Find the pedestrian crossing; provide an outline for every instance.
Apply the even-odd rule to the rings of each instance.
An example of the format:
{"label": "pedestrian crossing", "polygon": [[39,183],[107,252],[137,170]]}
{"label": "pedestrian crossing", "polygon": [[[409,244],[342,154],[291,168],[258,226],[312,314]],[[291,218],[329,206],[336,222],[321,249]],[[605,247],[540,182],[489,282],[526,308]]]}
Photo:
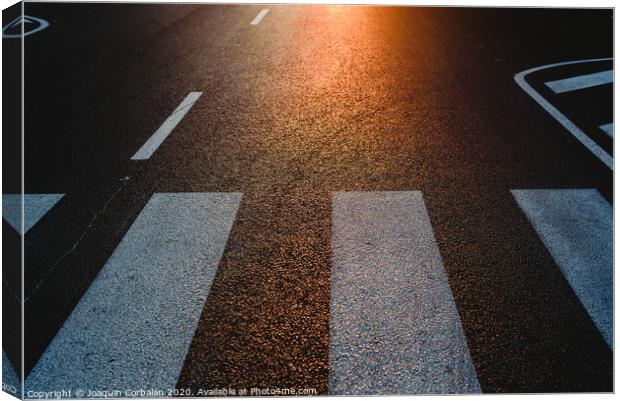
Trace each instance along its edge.
{"label": "pedestrian crossing", "polygon": [[513,190],[512,194],[551,254],[556,263],[604,337],[609,347],[613,349],[613,208],[595,189],[571,189],[569,190]]}
{"label": "pedestrian crossing", "polygon": [[454,301],[421,192],[416,191],[396,192],[340,192],[333,195],[333,239],[330,326],[330,368],[329,387],[330,393],[339,395],[430,394],[479,393],[480,388],[459,319]]}
{"label": "pedestrian crossing", "polygon": [[15,370],[9,359],[4,351],[2,353],[2,376],[3,390],[17,397],[20,395],[21,383]]}
{"label": "pedestrian crossing", "polygon": [[[2,210],[3,218],[20,234],[26,233],[50,210],[55,206],[57,202],[61,200],[64,194],[25,194],[22,198],[22,194],[7,194],[3,196]],[[22,225],[22,212],[23,214],[23,228]]]}
{"label": "pedestrian crossing", "polygon": [[613,135],[614,125],[613,123],[608,123],[610,124],[605,124],[600,126],[599,128],[609,137],[613,139]]}
{"label": "pedestrian crossing", "polygon": [[[328,393],[333,394],[407,394],[480,393],[482,389],[470,351],[470,342],[462,328],[457,305],[445,269],[423,193],[419,191],[335,192],[331,195],[332,240],[329,333],[329,362]],[[26,378],[26,389],[37,391],[86,388],[93,390],[139,388],[168,390],[175,387],[224,251],[230,238],[243,193],[154,193],[141,211],[82,298]],[[613,208],[596,189],[512,189],[510,193],[548,251],[612,351],[613,349]],[[40,200],[31,228],[65,195],[57,194]],[[14,207],[15,197],[3,195],[3,205]]]}
{"label": "pedestrian crossing", "polygon": [[33,389],[61,388],[68,389],[84,388],[94,390],[142,388],[165,391],[174,388],[193,334],[226,243],[241,197],[239,193],[180,193],[176,194],[154,194],[77,306],[26,380],[26,387]]}

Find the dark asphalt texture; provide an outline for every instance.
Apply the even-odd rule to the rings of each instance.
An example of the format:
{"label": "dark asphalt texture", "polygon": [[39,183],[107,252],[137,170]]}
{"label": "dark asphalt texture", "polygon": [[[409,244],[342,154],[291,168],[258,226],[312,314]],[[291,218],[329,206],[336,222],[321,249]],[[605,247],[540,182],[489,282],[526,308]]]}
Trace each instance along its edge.
{"label": "dark asphalt texture", "polygon": [[[2,40],[3,51],[2,66],[3,70],[2,91],[3,105],[2,128],[2,140],[3,150],[2,167],[3,193],[20,193],[22,157],[21,146],[21,114],[22,94],[21,90],[22,66],[19,41],[12,41]],[[2,224],[2,325],[3,329],[2,347],[17,372],[21,371],[21,353],[23,333],[21,324],[22,298],[21,290],[22,286],[21,273],[22,260],[21,243],[20,238],[11,226],[3,219]],[[22,5],[16,4],[2,11],[2,24],[3,28],[20,14]]]}
{"label": "dark asphalt texture", "polygon": [[[314,387],[322,394],[327,393],[332,191],[422,190],[482,390],[483,392],[534,392],[613,391],[613,354],[509,191],[514,188],[596,188],[612,203],[614,174],[515,84],[513,75],[530,67],[571,60],[612,57],[612,10],[435,8],[343,6],[273,6],[258,27],[248,24],[263,6],[26,3],[26,14],[48,19],[50,27],[25,39],[25,193],[64,193],[68,194],[26,236],[25,372],[29,372],[154,192],[244,192],[241,205],[178,383],[178,388],[255,387]],[[204,94],[149,161],[129,160],[190,91]],[[611,105],[593,101],[579,111],[589,125],[588,115],[603,120]],[[19,274],[8,275],[5,258],[4,303],[6,309],[7,288],[19,290]],[[8,176],[5,164],[4,193],[19,193],[19,180]],[[19,244],[17,234],[3,221],[3,240]],[[4,41],[4,50],[15,53],[20,41]],[[18,354],[7,349],[11,361],[19,366]],[[5,144],[14,144],[3,126]]]}

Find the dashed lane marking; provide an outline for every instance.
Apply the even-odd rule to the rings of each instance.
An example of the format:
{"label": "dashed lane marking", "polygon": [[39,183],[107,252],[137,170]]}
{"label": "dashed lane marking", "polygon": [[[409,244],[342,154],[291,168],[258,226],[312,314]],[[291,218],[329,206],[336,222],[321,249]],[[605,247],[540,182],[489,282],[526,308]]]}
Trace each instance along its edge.
{"label": "dashed lane marking", "polygon": [[535,190],[511,190],[512,194],[543,242],[611,349],[613,347],[613,211],[611,206],[596,189],[537,189]]}
{"label": "dashed lane marking", "polygon": [[206,299],[236,215],[242,195],[238,193],[156,193],[151,198],[27,378],[26,385],[29,390],[37,391],[89,389],[156,389],[165,391],[175,387]]}
{"label": "dashed lane marking", "polygon": [[544,83],[555,93],[562,93],[569,92],[612,83],[613,81],[613,69],[605,71],[577,76],[548,82]]}
{"label": "dashed lane marking", "polygon": [[613,170],[613,158],[607,153],[595,142],[569,119],[542,96],[530,85],[526,81],[527,75],[542,70],[554,67],[600,61],[610,61],[614,58],[601,58],[599,59],[582,60],[574,61],[564,62],[547,65],[531,68],[516,74],[514,78],[517,84],[545,110],[553,117],[593,154],[610,169]]}
{"label": "dashed lane marking", "polygon": [[266,15],[269,11],[269,9],[262,9],[251,22],[250,25],[259,25],[262,20]]}
{"label": "dashed lane marking", "polygon": [[[22,199],[22,194],[3,194],[2,199],[2,211],[3,217],[20,235],[28,232],[49,210],[55,206],[58,201],[65,195],[63,194],[24,194]],[[24,218],[22,231],[22,200],[24,203],[23,212]]]}
{"label": "dashed lane marking", "polygon": [[158,148],[172,131],[184,117],[202,94],[202,92],[191,92],[181,103],[158,129],[136,153],[131,158],[131,160],[144,160],[149,159]]}
{"label": "dashed lane marking", "polygon": [[334,394],[362,395],[395,394],[428,394],[479,393],[480,387],[454,301],[421,192],[415,191],[397,192],[338,192],[333,195],[332,208],[332,231],[333,241],[330,316],[329,371],[329,393]]}

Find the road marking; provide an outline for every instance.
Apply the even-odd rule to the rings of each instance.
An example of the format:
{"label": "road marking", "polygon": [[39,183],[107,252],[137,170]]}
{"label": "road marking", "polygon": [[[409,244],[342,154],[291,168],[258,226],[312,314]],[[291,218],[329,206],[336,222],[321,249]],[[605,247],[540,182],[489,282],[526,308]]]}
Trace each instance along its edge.
{"label": "road marking", "polygon": [[333,238],[330,317],[330,349],[329,393],[334,394],[360,395],[383,394],[439,394],[481,392],[454,301],[421,192],[417,191],[401,192],[336,192],[333,196],[332,234]]}
{"label": "road marking", "polygon": [[608,123],[610,124],[605,124],[600,126],[599,129],[601,129],[608,136],[613,139],[613,134],[614,124],[612,123]]}
{"label": "road marking", "polygon": [[93,390],[116,389],[171,389],[175,387],[213,279],[215,275],[240,203],[242,193],[156,193],[151,198],[83,297],[27,378],[27,388],[36,391],[59,389],[89,389]]}
{"label": "road marking", "polygon": [[149,159],[172,131],[184,117],[190,109],[201,96],[203,92],[190,92],[187,96],[159,128],[135,154],[131,158],[131,160],[144,160]]}
{"label": "road marking", "polygon": [[[49,22],[41,18],[30,16],[24,15],[18,17],[5,26],[2,31],[3,33],[2,38],[21,38],[27,36],[45,29],[49,26]],[[17,33],[6,33],[12,30]],[[13,29],[19,26],[19,29]]]}
{"label": "road marking", "polygon": [[613,83],[613,70],[608,70],[600,72],[582,75],[544,83],[555,93],[562,93],[574,91],[602,85]]}
{"label": "road marking", "polygon": [[547,65],[531,68],[516,74],[514,78],[517,84],[544,109],[550,114],[576,138],[580,142],[592,153],[602,161],[607,167],[613,171],[613,158],[607,153],[587,135],[563,114],[553,106],[526,82],[525,77],[531,73],[545,69],[560,66],[590,62],[605,61],[610,61],[614,58],[603,58],[597,59],[583,60],[564,62]]}
{"label": "road marking", "polygon": [[4,351],[2,351],[2,378],[3,390],[16,397],[20,395],[21,382],[18,377],[16,372],[8,357]]}
{"label": "road marking", "polygon": [[251,22],[250,25],[258,25],[266,15],[269,11],[269,9],[262,9]]}
{"label": "road marking", "polygon": [[2,211],[3,217],[20,235],[29,231],[65,194],[24,194],[23,200],[24,204],[24,228],[22,231],[22,194],[2,194]]}
{"label": "road marking", "polygon": [[511,190],[512,194],[545,245],[569,283],[610,347],[613,348],[613,211],[611,206],[595,189],[573,189],[551,190],[542,189],[538,190]]}

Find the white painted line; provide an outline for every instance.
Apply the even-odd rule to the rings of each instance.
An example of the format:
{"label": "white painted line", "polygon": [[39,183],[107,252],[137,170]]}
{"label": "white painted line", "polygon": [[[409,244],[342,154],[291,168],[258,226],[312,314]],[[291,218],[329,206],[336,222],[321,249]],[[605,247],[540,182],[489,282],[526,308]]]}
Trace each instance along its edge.
{"label": "white painted line", "polygon": [[131,160],[144,160],[149,159],[172,131],[184,117],[189,110],[200,97],[203,92],[191,92],[174,111],[159,128],[135,154],[131,158]]}
{"label": "white painted line", "polygon": [[332,201],[332,231],[333,241],[330,316],[329,375],[329,393],[346,395],[479,393],[480,388],[443,264],[421,193],[417,191],[403,192],[335,192]]}
{"label": "white painted line", "polygon": [[610,347],[613,348],[613,211],[611,206],[595,189],[542,190],[511,190],[512,194],[543,242]]}
{"label": "white painted line", "polygon": [[588,88],[613,83],[613,70],[608,70],[600,72],[576,76],[559,80],[544,83],[555,93],[564,93]]}
{"label": "white painted line", "polygon": [[599,129],[600,129],[608,136],[613,139],[613,135],[614,125],[613,123],[608,123],[610,124],[605,124],[600,126]]}
{"label": "white painted line", "polygon": [[269,11],[269,9],[262,9],[251,22],[250,25],[258,25],[266,15]]}
{"label": "white painted line", "polygon": [[41,18],[24,15],[18,17],[5,26],[2,31],[2,38],[21,38],[43,30],[49,26],[49,22]]}
{"label": "white painted line", "polygon": [[21,382],[18,377],[14,368],[4,351],[2,353],[2,378],[3,390],[16,397],[20,397]]}
{"label": "white painted line", "polygon": [[34,391],[87,389],[96,390],[156,389],[165,390],[175,387],[213,279],[215,275],[241,199],[241,193],[158,193],[153,195],[34,368],[26,380],[27,388]]}
{"label": "white painted line", "polygon": [[580,142],[592,153],[602,161],[609,169],[613,170],[613,158],[606,152],[562,113],[552,105],[526,82],[525,77],[531,73],[549,68],[566,65],[600,61],[605,61],[614,60],[611,58],[596,59],[573,61],[553,64],[531,68],[516,74],[514,78],[517,84],[544,109],[550,114],[576,138]]}
{"label": "white painted line", "polygon": [[3,217],[20,235],[29,231],[65,194],[24,194],[23,198],[24,206],[23,210],[24,216],[24,229],[22,230],[22,194],[2,194],[2,211]]}

